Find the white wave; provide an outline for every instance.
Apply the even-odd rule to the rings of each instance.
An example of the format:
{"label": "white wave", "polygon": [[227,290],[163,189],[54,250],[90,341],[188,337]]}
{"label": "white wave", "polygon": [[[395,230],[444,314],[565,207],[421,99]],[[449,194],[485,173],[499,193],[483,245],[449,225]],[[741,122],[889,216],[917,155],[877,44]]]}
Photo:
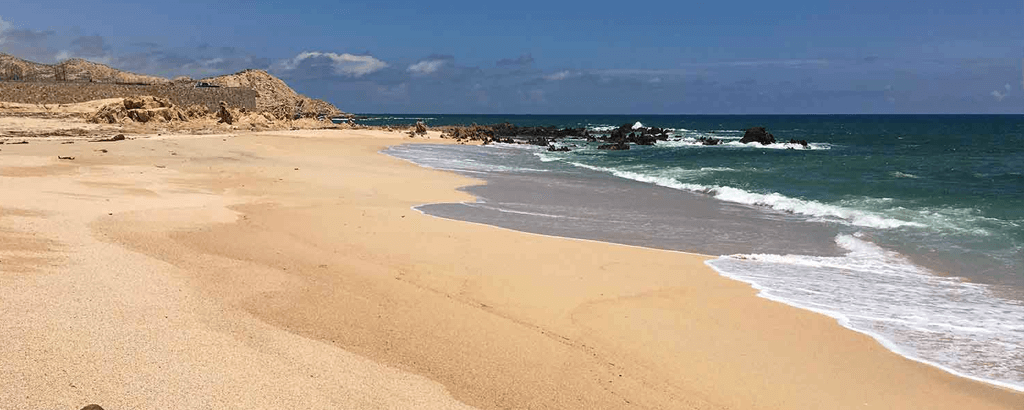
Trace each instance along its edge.
{"label": "white wave", "polygon": [[705,172],[738,172],[739,170],[727,167],[703,167],[699,170]]}
{"label": "white wave", "polygon": [[720,145],[738,148],[774,149],[814,150],[828,150],[832,148],[832,145],[827,143],[809,143],[805,148],[802,144],[780,143],[765,145],[757,143],[746,143],[748,144],[741,143],[738,141],[732,141],[724,142]]}
{"label": "white wave", "polygon": [[543,162],[549,162],[560,161],[562,158],[543,152],[537,152],[533,154],[535,155]]}
{"label": "white wave", "polygon": [[[765,145],[754,143],[744,144],[739,142],[737,138],[724,137],[712,134],[702,134],[697,136],[687,136],[676,140],[658,141],[655,146],[664,147],[701,147],[712,148],[755,149],[798,150],[828,150],[832,149],[833,145],[828,143],[810,143],[805,147],[800,144],[780,143]],[[698,138],[700,137],[715,138],[722,141],[719,145],[709,146],[705,146]]]}
{"label": "white wave", "polygon": [[463,205],[475,208],[498,211],[504,213],[508,213],[543,217],[547,218],[570,219],[579,219],[562,215],[556,215],[524,211],[519,211],[503,208],[485,205],[479,202],[475,203],[467,202],[462,202]]}
{"label": "white wave", "polygon": [[681,182],[672,177],[649,174],[588,165],[576,162],[568,162],[573,165],[584,168],[613,174],[620,177],[671,188],[707,194],[721,200],[750,205],[762,206],[781,211],[815,217],[822,217],[851,225],[884,229],[890,229],[902,227],[922,227],[926,225],[886,217],[870,212],[822,203],[815,201],[793,198],[777,193],[761,194],[726,186],[711,186]]}
{"label": "white wave", "polygon": [[1019,319],[1024,316],[1024,303],[999,298],[989,286],[964,282],[957,278],[939,276],[911,263],[901,255],[885,250],[855,234],[837,236],[836,243],[848,252],[842,257],[758,254],[726,256],[706,263],[725,276],[752,284],[763,297],[837,318],[843,326],[872,336],[889,349],[914,360],[933,365],[955,374],[1018,390],[1024,390],[1024,332]]}
{"label": "white wave", "polygon": [[637,121],[632,127],[633,130],[642,129],[640,128],[645,128],[645,127],[641,122]]}
{"label": "white wave", "polygon": [[916,179],[920,178],[917,175],[895,171],[890,173],[891,176],[898,178],[907,178]]}

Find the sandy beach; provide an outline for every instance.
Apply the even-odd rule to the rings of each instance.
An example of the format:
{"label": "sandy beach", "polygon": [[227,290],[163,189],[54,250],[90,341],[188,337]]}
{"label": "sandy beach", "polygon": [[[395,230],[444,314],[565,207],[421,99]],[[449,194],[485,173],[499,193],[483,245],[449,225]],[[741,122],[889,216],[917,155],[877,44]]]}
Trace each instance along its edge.
{"label": "sandy beach", "polygon": [[437,137],[411,139],[403,133],[365,130],[325,130],[201,135],[132,135],[124,142],[88,142],[86,138],[30,138],[27,145],[0,145],[0,409],[76,409],[93,402],[107,409],[160,408],[470,408],[857,409],[1022,409],[1024,394],[961,378],[893,354],[869,337],[841,327],[834,319],[757,297],[751,286],[722,277],[705,265],[706,256],[536,235],[426,216],[411,208],[419,204],[474,200],[457,188],[479,182],[458,175],[424,168],[379,153],[388,146],[406,143],[451,143]]}

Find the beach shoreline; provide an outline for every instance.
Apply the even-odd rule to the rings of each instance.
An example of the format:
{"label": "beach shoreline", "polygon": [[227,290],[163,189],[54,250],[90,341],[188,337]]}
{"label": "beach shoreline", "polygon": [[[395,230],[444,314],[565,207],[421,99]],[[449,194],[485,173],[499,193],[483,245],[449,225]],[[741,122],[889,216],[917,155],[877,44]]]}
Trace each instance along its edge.
{"label": "beach shoreline", "polygon": [[[440,141],[434,133],[429,141],[383,131],[331,130],[140,138],[108,145],[70,144],[41,140],[0,151],[0,180],[5,191],[16,194],[0,200],[0,289],[10,308],[2,312],[7,349],[0,349],[1,380],[15,389],[0,394],[0,409],[98,403],[111,408],[205,405],[268,407],[273,402],[297,407],[447,407],[630,408],[1021,408],[1024,394],[958,377],[892,353],[868,336],[845,329],[832,318],[763,299],[749,285],[721,276],[705,264],[709,256],[537,235],[431,217],[414,209],[424,204],[474,200],[457,188],[480,182],[445,171],[428,169],[379,153],[390,145]],[[174,393],[186,388],[203,393],[188,404]],[[112,333],[115,349],[99,348]],[[144,320],[167,313],[167,323]],[[167,334],[190,334],[195,338],[163,338]],[[297,362],[316,370],[304,375]],[[60,376],[59,368],[80,370]]]}

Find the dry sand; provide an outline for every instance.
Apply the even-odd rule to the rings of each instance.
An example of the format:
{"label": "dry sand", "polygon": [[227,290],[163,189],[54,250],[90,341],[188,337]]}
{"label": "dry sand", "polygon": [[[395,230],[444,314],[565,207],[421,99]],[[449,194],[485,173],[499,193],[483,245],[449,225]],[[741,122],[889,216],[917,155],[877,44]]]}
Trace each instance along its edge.
{"label": "dry sand", "polygon": [[410,208],[421,203],[472,200],[455,188],[477,182],[449,173],[426,169],[378,153],[383,147],[411,141],[402,134],[377,131],[331,130],[212,136],[151,137],[113,143],[60,144],[53,140],[0,148],[0,409],[77,408],[94,401],[109,409],[148,408],[551,408],[792,409],[1024,409],[1024,395],[960,378],[897,356],[866,336],[841,328],[833,319],[759,298],[748,285],[722,278],[704,265],[702,256],[540,236],[425,216]]}

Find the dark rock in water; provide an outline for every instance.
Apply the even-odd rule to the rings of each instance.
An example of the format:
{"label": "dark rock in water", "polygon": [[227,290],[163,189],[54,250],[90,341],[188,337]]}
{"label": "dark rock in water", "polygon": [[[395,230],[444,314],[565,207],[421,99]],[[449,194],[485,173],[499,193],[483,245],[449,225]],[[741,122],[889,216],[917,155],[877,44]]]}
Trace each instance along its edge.
{"label": "dark rock in water", "polygon": [[606,144],[598,146],[598,149],[603,150],[629,150],[630,148],[628,144],[624,142],[619,142],[612,144]]}
{"label": "dark rock in water", "polygon": [[658,139],[654,135],[643,133],[637,136],[630,138],[630,141],[635,143],[639,145],[655,145]]}
{"label": "dark rock in water", "polygon": [[698,140],[702,145],[709,146],[719,145],[721,142],[721,140],[716,138],[703,137],[699,137]]}
{"label": "dark rock in water", "polygon": [[104,410],[101,406],[94,404],[90,404],[80,409],[83,410]]}
{"label": "dark rock in water", "polygon": [[625,124],[609,132],[609,136],[598,138],[603,141],[619,144],[632,142],[638,145],[653,145],[660,140],[667,140],[668,136],[665,130],[658,128],[638,128],[634,130],[632,124]]}
{"label": "dark rock in water", "polygon": [[527,141],[527,143],[531,145],[544,146],[549,146],[550,142],[547,138],[543,137],[535,137],[537,138],[532,138]]}
{"label": "dark rock in water", "polygon": [[746,130],[744,135],[740,142],[746,144],[752,142],[757,142],[763,145],[768,145],[776,142],[774,136],[766,131],[765,127],[753,127]]}
{"label": "dark rock in water", "polygon": [[588,135],[586,138],[587,141],[590,142],[596,142],[598,139],[595,137]]}
{"label": "dark rock in water", "polygon": [[451,138],[458,140],[477,140],[507,143],[516,143],[513,138],[526,139],[526,143],[545,146],[552,140],[569,137],[589,137],[588,131],[584,128],[567,128],[561,129],[553,126],[545,127],[520,127],[506,122],[492,125],[452,126],[435,127]]}
{"label": "dark rock in water", "polygon": [[571,151],[569,147],[567,146],[556,147],[553,145],[549,145],[547,151],[552,152],[567,152]]}
{"label": "dark rock in water", "polygon": [[791,144],[797,144],[801,145],[806,148],[808,147],[808,142],[805,140],[798,140],[792,139],[788,142]]}

